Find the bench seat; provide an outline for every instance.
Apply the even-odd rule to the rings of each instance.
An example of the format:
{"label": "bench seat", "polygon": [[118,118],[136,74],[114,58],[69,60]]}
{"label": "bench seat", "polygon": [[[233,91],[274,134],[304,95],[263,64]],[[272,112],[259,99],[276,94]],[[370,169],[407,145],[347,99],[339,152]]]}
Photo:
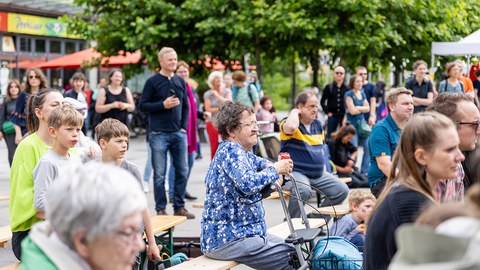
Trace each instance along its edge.
{"label": "bench seat", "polygon": [[[180,270],[184,269],[195,270],[216,270],[229,269],[240,264],[238,262],[230,261],[223,261],[211,259],[203,255],[188,261],[182,263],[182,264],[168,268],[174,270]],[[290,233],[287,222],[284,222],[266,230],[269,233],[278,236],[282,238],[286,238]],[[310,227],[313,228],[318,228],[326,224],[323,219],[309,219]],[[295,229],[304,228],[300,218],[291,219]]]}

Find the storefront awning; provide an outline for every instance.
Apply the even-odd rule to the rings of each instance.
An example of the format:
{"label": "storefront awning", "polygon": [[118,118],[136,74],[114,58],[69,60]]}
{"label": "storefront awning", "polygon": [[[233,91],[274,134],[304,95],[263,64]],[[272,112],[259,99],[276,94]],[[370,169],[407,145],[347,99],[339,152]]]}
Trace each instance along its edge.
{"label": "storefront awning", "polygon": [[[82,68],[82,65],[95,59],[101,57],[101,54],[93,49],[94,48],[90,48],[85,50],[74,53],[60,57],[37,66],[38,67],[44,69],[64,68],[65,69],[77,69]],[[121,55],[103,58],[101,64],[102,66],[115,67],[119,67],[128,64],[132,64],[136,63],[141,59],[141,55],[140,51],[133,53],[128,52],[124,55]]]}
{"label": "storefront awning", "polygon": [[12,68],[13,69],[18,67],[20,69],[27,69],[36,67],[47,62],[41,60],[37,61],[25,60],[17,63],[15,62],[13,62],[7,65],[8,68]]}

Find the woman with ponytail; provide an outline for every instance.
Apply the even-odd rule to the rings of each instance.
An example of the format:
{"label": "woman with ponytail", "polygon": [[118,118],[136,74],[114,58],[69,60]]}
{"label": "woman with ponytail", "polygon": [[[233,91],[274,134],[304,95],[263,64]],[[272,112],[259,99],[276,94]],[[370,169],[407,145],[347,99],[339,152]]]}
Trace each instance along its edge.
{"label": "woman with ponytail", "polygon": [[30,95],[27,106],[27,119],[26,124],[29,134],[26,138],[21,141],[17,148],[14,156],[10,173],[10,207],[9,211],[12,234],[12,249],[16,257],[20,260],[21,248],[21,241],[27,236],[29,231],[33,224],[41,220],[37,215],[33,202],[33,195],[34,181],[32,173],[39,159],[48,149],[52,147],[53,140],[49,134],[47,120],[49,115],[52,110],[63,103],[63,96],[59,91],[47,88],[41,89],[35,94]]}
{"label": "woman with ponytail", "polygon": [[364,269],[369,270],[386,269],[396,252],[395,230],[402,224],[414,222],[418,216],[426,206],[436,203],[433,191],[437,183],[442,179],[450,179],[456,176],[458,168],[458,164],[465,159],[459,148],[459,138],[454,123],[446,116],[434,112],[418,113],[410,119],[402,132],[401,138],[394,156],[390,173],[385,188],[380,195],[368,221],[364,255],[365,260]]}

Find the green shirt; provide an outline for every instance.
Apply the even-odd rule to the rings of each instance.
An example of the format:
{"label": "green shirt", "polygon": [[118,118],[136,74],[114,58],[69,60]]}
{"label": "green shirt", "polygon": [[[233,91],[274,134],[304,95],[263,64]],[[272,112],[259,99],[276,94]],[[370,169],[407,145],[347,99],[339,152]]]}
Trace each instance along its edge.
{"label": "green shirt", "polygon": [[34,207],[33,201],[34,197],[34,182],[32,173],[38,161],[41,157],[49,148],[35,132],[21,141],[16,150],[10,172],[10,208],[9,208],[11,228],[12,232],[29,230],[33,224],[42,220],[34,216],[37,212]]}
{"label": "green shirt", "polygon": [[[11,228],[12,232],[23,231],[27,231],[37,222],[43,220],[34,216],[37,212],[34,207],[34,180],[32,174],[39,160],[50,148],[35,132],[21,141],[16,150],[10,172],[10,206],[9,211]],[[77,153],[73,147],[70,151],[72,154],[77,155]]]}

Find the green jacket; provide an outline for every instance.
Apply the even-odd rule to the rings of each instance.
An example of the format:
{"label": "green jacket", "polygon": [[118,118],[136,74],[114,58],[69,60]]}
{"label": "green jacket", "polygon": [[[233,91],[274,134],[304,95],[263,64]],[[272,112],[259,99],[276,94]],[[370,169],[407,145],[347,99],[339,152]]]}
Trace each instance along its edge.
{"label": "green jacket", "polygon": [[20,270],[32,270],[36,269],[47,270],[92,270],[89,266],[77,253],[62,242],[53,232],[48,221],[44,221],[34,225],[28,236],[22,242],[22,250]]}

